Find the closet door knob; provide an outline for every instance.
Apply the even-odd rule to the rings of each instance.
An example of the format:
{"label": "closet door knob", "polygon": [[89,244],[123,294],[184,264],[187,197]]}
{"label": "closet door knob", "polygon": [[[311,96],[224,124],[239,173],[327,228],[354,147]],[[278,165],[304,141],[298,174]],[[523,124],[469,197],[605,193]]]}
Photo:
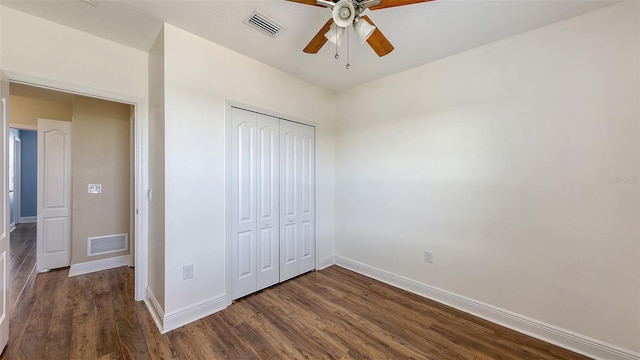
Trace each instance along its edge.
{"label": "closet door knob", "polygon": [[294,221],[291,217],[289,220],[289,223],[293,223]]}
{"label": "closet door knob", "polygon": [[265,223],[265,226],[268,226],[266,227],[270,226],[270,223],[266,222],[268,223]]}

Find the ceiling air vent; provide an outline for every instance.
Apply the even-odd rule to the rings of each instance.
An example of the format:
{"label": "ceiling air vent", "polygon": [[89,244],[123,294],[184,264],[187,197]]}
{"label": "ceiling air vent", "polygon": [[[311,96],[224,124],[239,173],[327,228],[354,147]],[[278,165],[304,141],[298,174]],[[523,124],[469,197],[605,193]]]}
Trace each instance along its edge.
{"label": "ceiling air vent", "polygon": [[248,25],[261,32],[275,39],[285,28],[264,14],[256,10],[255,10],[253,14],[243,22]]}

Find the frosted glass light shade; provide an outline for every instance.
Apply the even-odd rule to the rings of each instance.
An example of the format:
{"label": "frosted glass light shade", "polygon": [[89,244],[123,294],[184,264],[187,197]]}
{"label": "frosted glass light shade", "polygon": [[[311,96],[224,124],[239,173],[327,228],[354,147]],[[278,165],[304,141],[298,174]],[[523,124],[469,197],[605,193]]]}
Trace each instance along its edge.
{"label": "frosted glass light shade", "polygon": [[332,11],[332,16],[334,23],[343,28],[351,25],[355,17],[356,13],[355,9],[351,1],[345,0],[341,0],[336,3]]}
{"label": "frosted glass light shade", "polygon": [[345,28],[339,27],[334,23],[335,24],[332,24],[329,30],[324,35],[327,40],[334,44],[338,46],[341,46],[341,42],[345,32]]}
{"label": "frosted glass light shade", "polygon": [[364,19],[360,19],[355,25],[354,28],[355,32],[359,39],[361,43],[364,43],[373,33],[376,29],[376,27],[372,25]]}

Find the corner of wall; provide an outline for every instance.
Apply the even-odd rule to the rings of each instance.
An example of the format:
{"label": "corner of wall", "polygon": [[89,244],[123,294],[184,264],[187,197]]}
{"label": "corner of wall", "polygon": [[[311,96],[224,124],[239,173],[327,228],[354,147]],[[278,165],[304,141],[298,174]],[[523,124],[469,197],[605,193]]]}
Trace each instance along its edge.
{"label": "corner of wall", "polygon": [[168,332],[217,312],[225,309],[230,304],[228,298],[225,294],[209,300],[200,302],[185,308],[165,313],[162,321],[163,327],[163,333]]}
{"label": "corner of wall", "polygon": [[148,242],[149,254],[148,258],[149,278],[148,291],[152,291],[155,306],[164,314],[166,281],[165,276],[165,232],[164,177],[165,168],[164,131],[165,106],[164,101],[165,96],[164,61],[164,26],[157,37],[148,55],[148,137],[147,141],[148,151],[148,188],[141,190],[146,194],[148,222]]}
{"label": "corner of wall", "polygon": [[505,327],[541,340],[596,359],[623,360],[640,360],[640,354],[632,351],[561,328],[470,298],[432,286],[383,270],[359,262],[345,257],[337,256],[335,262],[339,266],[393,286],[410,292],[473,315]]}
{"label": "corner of wall", "polygon": [[145,304],[151,315],[154,322],[160,333],[165,333],[164,328],[164,312],[162,306],[161,306],[151,288],[147,287],[146,292],[146,296],[144,300]]}
{"label": "corner of wall", "polygon": [[147,295],[144,301],[160,333],[163,334],[200,319],[225,309],[230,303],[226,295],[222,295],[212,299],[195,304],[191,306],[167,313],[165,313],[163,309],[151,288],[147,288]]}

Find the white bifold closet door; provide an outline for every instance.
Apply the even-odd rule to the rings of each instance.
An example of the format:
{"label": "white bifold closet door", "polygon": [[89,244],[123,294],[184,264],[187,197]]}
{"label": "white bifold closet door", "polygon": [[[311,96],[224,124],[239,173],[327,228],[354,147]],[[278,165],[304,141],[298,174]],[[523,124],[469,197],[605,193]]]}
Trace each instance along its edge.
{"label": "white bifold closet door", "polygon": [[279,282],[279,188],[278,184],[279,152],[279,119],[235,108],[232,108],[231,125],[231,198],[232,266],[232,295],[234,299],[251,293]]}
{"label": "white bifold closet door", "polygon": [[303,273],[315,269],[315,195],[315,174],[314,127],[287,121],[280,121],[280,191],[281,195],[280,208],[281,225],[280,230],[280,281],[284,281]]}
{"label": "white bifold closet door", "polygon": [[230,208],[232,298],[236,299],[315,268],[315,217],[314,128],[245,110],[232,107],[230,123]]}

